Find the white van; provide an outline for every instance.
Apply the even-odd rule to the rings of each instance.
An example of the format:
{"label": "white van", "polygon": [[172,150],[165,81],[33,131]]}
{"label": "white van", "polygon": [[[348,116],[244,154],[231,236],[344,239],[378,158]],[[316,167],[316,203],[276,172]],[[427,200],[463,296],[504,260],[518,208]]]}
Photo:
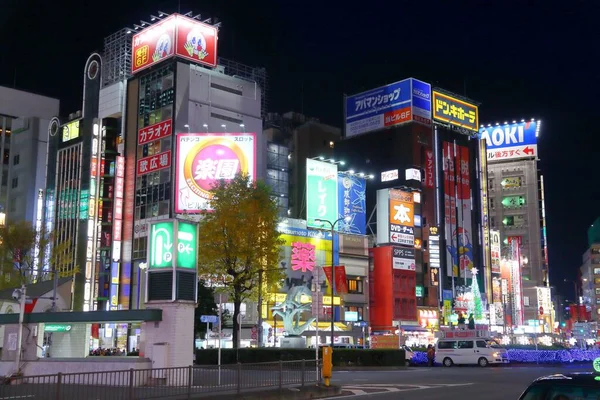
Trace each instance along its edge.
{"label": "white van", "polygon": [[456,339],[439,339],[436,345],[436,352],[435,357],[437,361],[442,363],[444,366],[449,367],[455,364],[476,364],[482,367],[492,364],[500,364],[509,363],[507,351],[502,346],[492,339],[486,338],[458,338]]}

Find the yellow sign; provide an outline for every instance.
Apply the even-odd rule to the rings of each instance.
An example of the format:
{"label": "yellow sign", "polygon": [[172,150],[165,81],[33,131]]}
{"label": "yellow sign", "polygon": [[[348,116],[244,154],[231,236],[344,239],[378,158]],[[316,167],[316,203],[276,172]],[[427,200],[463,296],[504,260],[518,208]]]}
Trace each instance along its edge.
{"label": "yellow sign", "polygon": [[62,129],[62,141],[65,142],[79,137],[79,134],[80,122],[78,119],[77,121],[73,121],[66,124]]}
{"label": "yellow sign", "polygon": [[[286,298],[287,293],[269,293],[267,297],[269,303],[278,304],[284,302]],[[312,303],[312,297],[307,295],[301,295],[300,300],[301,304],[307,304]],[[322,302],[323,306],[331,305],[331,296],[325,295],[322,298]],[[338,306],[341,305],[341,300],[340,296],[334,296],[334,306]]]}
{"label": "yellow sign", "polygon": [[436,120],[448,123],[452,125],[475,131],[478,131],[479,127],[478,120],[478,107],[474,105],[445,94],[433,90],[433,118]]}

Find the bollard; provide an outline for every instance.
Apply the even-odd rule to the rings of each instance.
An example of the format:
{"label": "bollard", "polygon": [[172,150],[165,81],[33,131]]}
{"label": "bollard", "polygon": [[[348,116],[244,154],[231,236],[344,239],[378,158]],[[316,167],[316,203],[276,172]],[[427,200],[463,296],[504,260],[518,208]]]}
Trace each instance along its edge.
{"label": "bollard", "polygon": [[322,369],[322,376],[327,387],[330,386],[330,380],[332,376],[332,347],[323,347],[322,360],[323,364]]}
{"label": "bollard", "polygon": [[130,400],[134,400],[134,372],[133,368],[130,368],[129,373],[129,398]]}

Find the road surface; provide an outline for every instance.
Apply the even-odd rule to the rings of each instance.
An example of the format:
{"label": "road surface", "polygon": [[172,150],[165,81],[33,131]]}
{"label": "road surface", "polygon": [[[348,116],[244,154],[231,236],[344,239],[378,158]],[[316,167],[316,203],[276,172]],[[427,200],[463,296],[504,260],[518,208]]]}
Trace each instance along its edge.
{"label": "road surface", "polygon": [[592,366],[576,365],[563,367],[513,366],[505,366],[482,368],[477,367],[427,368],[411,368],[407,370],[363,371],[334,372],[332,383],[343,386],[343,395],[334,398],[350,400],[356,398],[361,400],[366,399],[384,400],[413,399],[423,400],[446,399],[471,399],[502,400],[517,399],[529,384],[538,377],[558,373],[568,373],[592,370]]}

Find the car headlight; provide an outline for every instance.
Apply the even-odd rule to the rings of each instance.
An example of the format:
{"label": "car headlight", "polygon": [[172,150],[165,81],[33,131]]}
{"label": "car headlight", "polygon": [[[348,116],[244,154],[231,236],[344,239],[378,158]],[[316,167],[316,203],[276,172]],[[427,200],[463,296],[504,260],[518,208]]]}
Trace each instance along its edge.
{"label": "car headlight", "polygon": [[497,352],[495,352],[494,351],[493,356],[497,358],[498,356],[499,358],[499,353]]}

